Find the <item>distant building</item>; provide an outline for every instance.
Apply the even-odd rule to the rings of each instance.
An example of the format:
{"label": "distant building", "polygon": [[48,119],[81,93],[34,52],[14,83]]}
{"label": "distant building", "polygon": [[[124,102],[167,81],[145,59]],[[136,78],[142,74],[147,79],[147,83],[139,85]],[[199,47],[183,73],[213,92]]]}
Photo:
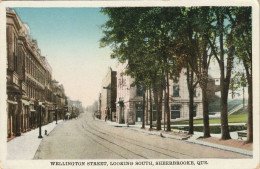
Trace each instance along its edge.
{"label": "distant building", "polygon": [[97,104],[97,111],[94,111],[94,115],[96,118],[101,119],[101,104],[102,98],[101,97],[101,93],[99,93]]}
{"label": "distant building", "polygon": [[53,113],[58,113],[53,115],[56,116],[57,114],[57,118],[60,119],[64,119],[65,117],[65,110],[66,112],[65,107],[68,106],[64,103],[66,103],[66,98],[64,88],[62,84],[59,84],[59,82],[55,80],[53,80],[52,83],[53,100],[54,106],[56,111]]}
{"label": "distant building", "polygon": [[84,112],[84,109],[82,105],[82,102],[78,100],[75,101],[68,98],[67,101],[68,99],[68,112],[66,116],[68,116],[65,118],[74,118],[79,116],[79,114]]}

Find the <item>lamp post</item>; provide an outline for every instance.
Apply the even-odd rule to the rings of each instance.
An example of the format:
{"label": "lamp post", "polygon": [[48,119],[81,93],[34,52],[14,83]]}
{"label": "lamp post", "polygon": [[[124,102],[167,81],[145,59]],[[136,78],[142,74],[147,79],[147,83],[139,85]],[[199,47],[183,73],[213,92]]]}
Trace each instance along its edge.
{"label": "lamp post", "polygon": [[42,116],[42,106],[46,103],[42,102],[39,102],[39,105],[41,109],[40,112],[40,121],[39,130],[39,134],[38,138],[43,138],[41,134],[41,130]]}
{"label": "lamp post", "polygon": [[56,125],[57,123],[57,112],[56,108],[57,104],[55,103],[54,102],[55,110],[55,115]]}

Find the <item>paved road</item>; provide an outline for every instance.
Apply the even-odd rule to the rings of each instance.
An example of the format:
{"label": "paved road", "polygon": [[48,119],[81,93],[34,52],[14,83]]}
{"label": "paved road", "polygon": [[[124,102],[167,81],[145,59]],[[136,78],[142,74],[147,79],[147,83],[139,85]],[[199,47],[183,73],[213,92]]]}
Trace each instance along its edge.
{"label": "paved road", "polygon": [[160,159],[179,158],[183,159],[200,158],[248,158],[250,157],[238,154],[226,151],[203,146],[172,139],[159,137],[154,135],[148,135],[140,132],[118,127],[108,125],[101,121],[96,121],[90,114],[84,113],[77,119],[67,121],[57,126],[49,135],[43,139],[35,155],[34,159]]}

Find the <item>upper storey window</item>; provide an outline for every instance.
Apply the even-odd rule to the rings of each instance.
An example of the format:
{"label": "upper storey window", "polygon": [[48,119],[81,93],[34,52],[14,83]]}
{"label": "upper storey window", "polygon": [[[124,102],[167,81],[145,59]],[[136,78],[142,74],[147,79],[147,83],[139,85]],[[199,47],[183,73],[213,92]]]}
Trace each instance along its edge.
{"label": "upper storey window", "polygon": [[142,85],[137,85],[137,96],[143,96],[143,89]]}
{"label": "upper storey window", "polygon": [[179,97],[179,85],[175,85],[174,87],[173,85],[173,97]]}

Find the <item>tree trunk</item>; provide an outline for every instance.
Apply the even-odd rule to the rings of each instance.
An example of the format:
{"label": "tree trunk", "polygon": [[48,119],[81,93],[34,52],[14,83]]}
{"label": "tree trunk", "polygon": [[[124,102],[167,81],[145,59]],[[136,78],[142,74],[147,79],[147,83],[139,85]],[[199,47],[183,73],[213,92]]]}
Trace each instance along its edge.
{"label": "tree trunk", "polygon": [[[166,104],[167,104],[166,101],[166,89],[164,84],[164,91],[163,89],[164,93],[164,113],[163,126],[164,132],[165,130],[166,126],[165,128],[166,124],[166,115],[167,117],[166,113],[167,115]],[[164,83],[165,85],[165,80]]]}
{"label": "tree trunk", "polygon": [[[230,82],[231,74],[233,59],[233,49],[232,44],[230,48],[229,47],[226,69],[226,78],[225,75],[225,60],[224,53],[225,55],[224,48],[224,39],[223,41],[224,34],[223,36],[224,30],[224,18],[223,13],[219,12],[217,12],[217,17],[219,28],[220,26],[219,30],[220,36],[219,34],[220,48],[220,58],[218,64],[219,62],[220,72],[220,76],[221,96],[221,139],[225,140],[230,139],[231,139],[229,132],[228,120],[227,103],[229,86]],[[229,35],[229,38],[232,38],[232,35],[231,36]],[[232,32],[231,30],[231,32],[230,34],[232,34]]]}
{"label": "tree trunk", "polygon": [[229,132],[228,119],[227,104],[228,106],[227,102],[228,98],[228,88],[224,85],[222,86],[221,95],[221,139],[224,140],[231,139]]}
{"label": "tree trunk", "polygon": [[208,105],[208,100],[207,87],[201,87],[202,89],[202,94],[203,110],[203,116],[204,132],[204,137],[210,137],[209,121]]}
{"label": "tree trunk", "polygon": [[143,85],[143,105],[142,106],[143,110],[142,113],[143,111],[142,118],[142,129],[146,128],[145,127],[145,102],[146,104],[145,99],[145,91],[146,93],[145,85]]}
{"label": "tree trunk", "polygon": [[157,88],[154,88],[153,92],[154,96],[154,100],[156,108],[156,115],[157,119],[155,120],[157,120],[156,127],[157,130],[161,130],[161,120],[159,114],[160,114],[159,110],[160,104],[159,106],[158,93]]}
{"label": "tree trunk", "polygon": [[247,138],[247,142],[252,143],[253,141],[253,107],[252,102],[253,104],[252,91],[252,79],[250,75],[247,79],[248,81],[248,117],[247,132],[248,133]]}
{"label": "tree trunk", "polygon": [[148,106],[149,100],[148,102],[149,98],[148,90],[146,90],[147,94],[146,92],[146,114],[145,112],[146,116],[146,119],[145,117],[146,121],[146,124],[150,124],[148,123],[149,117],[148,119],[149,115],[148,117],[149,110],[148,112],[149,109],[148,108],[149,104]]}
{"label": "tree trunk", "polygon": [[166,95],[165,99],[166,98],[165,102],[165,106],[167,117],[167,131],[171,131],[171,125],[170,118],[169,103],[169,82],[168,71],[166,71]]}
{"label": "tree trunk", "polygon": [[158,111],[157,109],[158,113],[158,119],[157,120],[158,124],[157,128],[158,126],[158,130],[161,130],[161,126],[162,114],[162,105],[163,93],[163,89],[162,84],[163,86],[162,82],[159,89],[159,95],[158,93],[159,97],[158,101],[159,99],[158,104]]}
{"label": "tree trunk", "polygon": [[[253,97],[252,90],[252,70],[250,70],[248,65],[246,64],[248,63],[244,58],[243,62],[246,72],[248,84],[248,114],[247,131],[247,141],[248,143],[252,143],[253,141],[253,107],[252,102],[253,104],[253,100],[252,95]],[[252,69],[252,66],[251,67]]]}
{"label": "tree trunk", "polygon": [[193,80],[194,74],[192,70],[190,74],[189,68],[187,65],[187,82],[189,94],[189,134],[194,134],[193,121],[193,117],[194,101],[194,93]]}
{"label": "tree trunk", "polygon": [[153,106],[152,97],[151,93],[152,95],[151,89],[149,89],[149,93],[150,107],[150,129],[152,129],[153,113]]}

